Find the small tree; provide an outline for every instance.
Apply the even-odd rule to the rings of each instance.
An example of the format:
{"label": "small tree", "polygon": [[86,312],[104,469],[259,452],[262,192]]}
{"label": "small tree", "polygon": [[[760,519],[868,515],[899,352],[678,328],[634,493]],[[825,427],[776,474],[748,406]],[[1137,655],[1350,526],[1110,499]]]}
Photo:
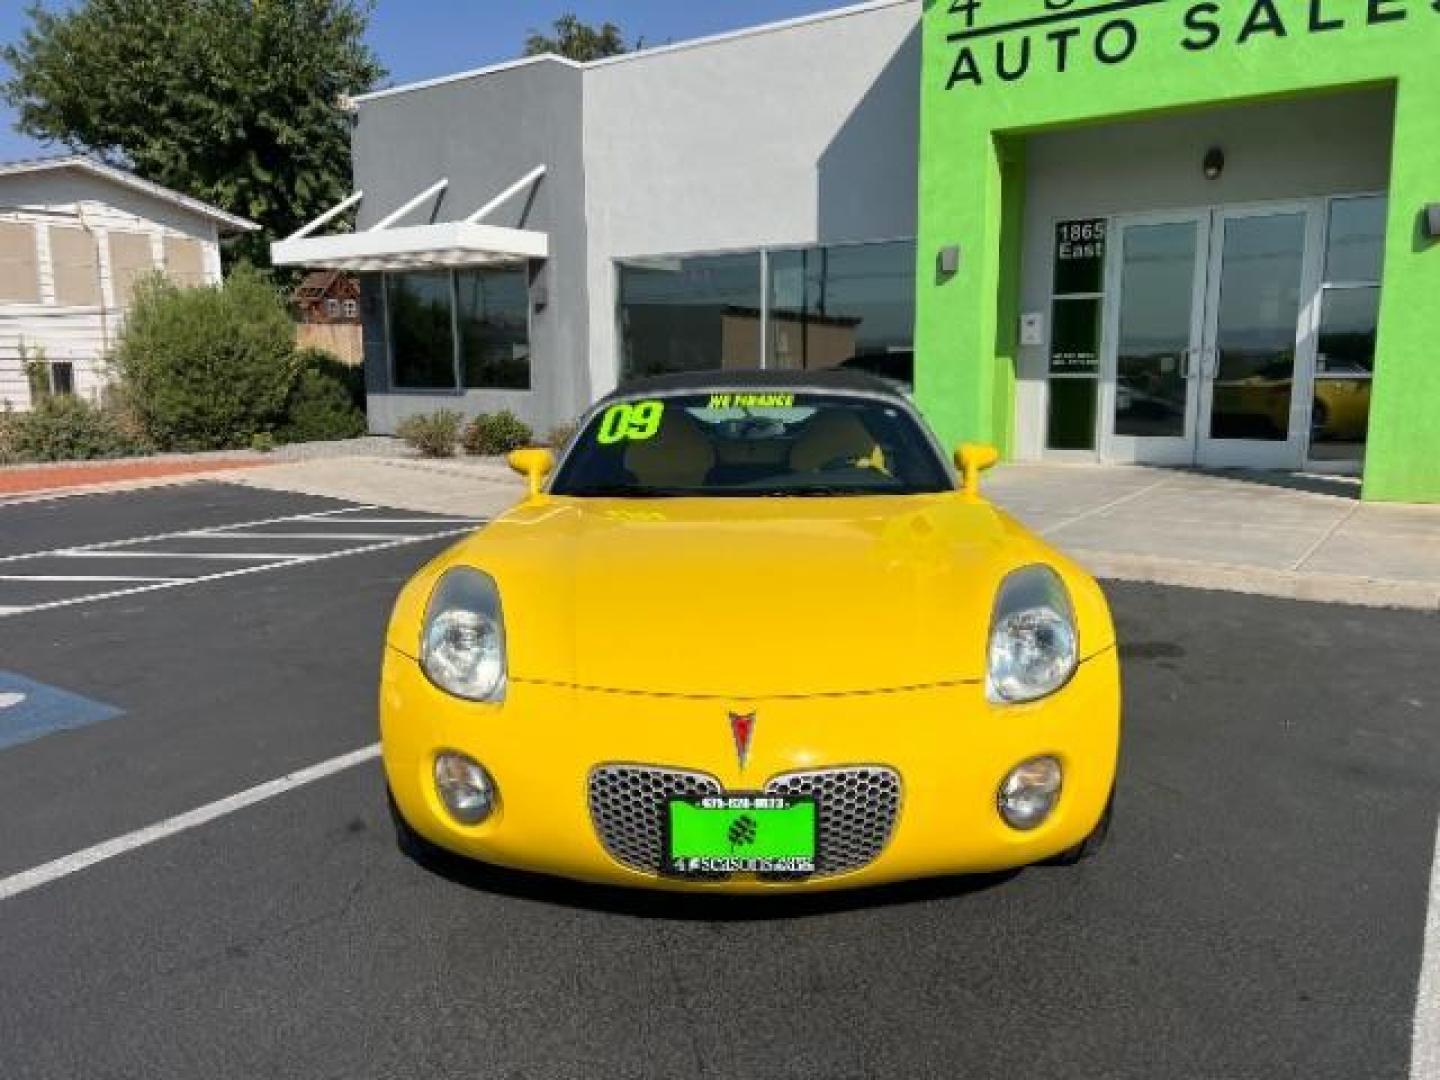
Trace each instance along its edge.
{"label": "small tree", "polygon": [[[619,27],[608,22],[597,28],[583,22],[572,12],[554,20],[552,37],[532,29],[526,41],[523,53],[527,56],[554,54],[579,62],[586,62],[630,52]],[[638,40],[634,47],[639,48],[641,44]]]}
{"label": "small tree", "polygon": [[270,431],[282,421],[298,369],[293,323],[279,292],[255,270],[241,266],[220,286],[181,289],[158,275],[140,284],[114,361],[123,396],[157,446],[170,450],[204,450],[246,446],[256,432]]}

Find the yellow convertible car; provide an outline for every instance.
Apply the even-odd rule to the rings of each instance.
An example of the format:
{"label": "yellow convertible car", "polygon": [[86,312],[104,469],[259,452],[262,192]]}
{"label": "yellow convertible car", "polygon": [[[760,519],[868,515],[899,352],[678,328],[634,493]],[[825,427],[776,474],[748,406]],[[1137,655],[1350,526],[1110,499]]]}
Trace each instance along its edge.
{"label": "yellow convertible car", "polygon": [[907,399],[885,383],[865,375],[770,373],[667,376],[631,386],[592,409],[557,464],[547,450],[521,450],[510,461],[530,482],[524,501],[431,562],[402,591],[388,629],[380,700],[384,763],[401,849],[420,858],[438,849],[499,866],[621,886],[742,893],[833,889],[1080,859],[1097,849],[1109,827],[1120,731],[1120,686],[1114,630],[1105,599],[1091,576],[978,495],[978,474],[996,459],[991,447],[963,446],[955,470]]}

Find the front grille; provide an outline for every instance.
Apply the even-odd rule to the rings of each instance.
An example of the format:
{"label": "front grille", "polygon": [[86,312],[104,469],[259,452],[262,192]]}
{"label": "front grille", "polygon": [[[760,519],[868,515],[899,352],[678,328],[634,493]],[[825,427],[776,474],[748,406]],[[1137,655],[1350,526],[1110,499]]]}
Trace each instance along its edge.
{"label": "front grille", "polygon": [[592,770],[589,782],[589,803],[592,820],[603,844],[610,855],[622,864],[647,872],[659,872],[664,858],[663,845],[664,815],[668,800],[719,795],[723,791],[719,781],[707,774],[642,766],[608,765]]}
{"label": "front grille", "polygon": [[[815,798],[818,812],[817,877],[831,876],[864,867],[877,858],[888,842],[898,816],[901,788],[898,773],[882,766],[859,766],[782,774],[765,784],[764,793]],[[593,769],[589,781],[589,808],[596,831],[608,853],[621,864],[646,873],[659,873],[663,865],[664,814],[668,800],[723,794],[721,782],[708,774],[646,766],[608,765]]]}
{"label": "front grille", "polygon": [[880,767],[852,767],[786,774],[773,779],[765,786],[766,793],[796,797],[812,797],[816,800],[818,816],[817,876],[834,875],[861,868],[877,858],[888,842],[898,815],[901,785],[898,774],[891,769]]}

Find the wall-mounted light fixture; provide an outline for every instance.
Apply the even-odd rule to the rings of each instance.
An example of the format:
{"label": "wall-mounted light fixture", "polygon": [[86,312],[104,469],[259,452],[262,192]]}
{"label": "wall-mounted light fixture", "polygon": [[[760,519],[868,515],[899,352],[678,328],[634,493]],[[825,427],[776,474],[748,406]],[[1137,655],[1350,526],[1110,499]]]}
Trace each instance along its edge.
{"label": "wall-mounted light fixture", "polygon": [[960,247],[956,245],[948,245],[940,249],[937,256],[937,270],[940,276],[946,278],[952,277],[958,272],[960,261]]}
{"label": "wall-mounted light fixture", "polygon": [[1203,171],[1207,179],[1218,180],[1226,168],[1226,158],[1223,149],[1217,146],[1210,149],[1205,156],[1203,163]]}
{"label": "wall-mounted light fixture", "polygon": [[1434,203],[1427,206],[1424,213],[1427,236],[1432,239],[1440,239],[1440,203]]}

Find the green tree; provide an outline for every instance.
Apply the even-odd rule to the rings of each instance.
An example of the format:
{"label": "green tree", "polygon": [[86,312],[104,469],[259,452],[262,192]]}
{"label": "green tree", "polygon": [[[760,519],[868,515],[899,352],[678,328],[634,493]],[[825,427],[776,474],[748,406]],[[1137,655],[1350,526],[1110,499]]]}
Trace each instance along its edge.
{"label": "green tree", "polygon": [[344,99],[373,87],[386,73],[363,39],[370,9],[369,0],[84,0],[69,11],[49,12],[36,2],[28,11],[29,23],[18,41],[0,50],[11,72],[0,93],[17,110],[19,130],[134,170],[137,174],[261,223],[265,234],[241,239],[231,254],[268,264],[268,245],[343,198],[350,188],[349,124]]}
{"label": "green tree", "polygon": [[[553,37],[532,30],[526,41],[524,51],[526,56],[554,54],[579,62],[586,62],[629,52],[620,28],[608,21],[598,28],[582,22],[574,13],[563,15],[552,23]],[[641,43],[637,41],[635,47],[639,48]]]}

